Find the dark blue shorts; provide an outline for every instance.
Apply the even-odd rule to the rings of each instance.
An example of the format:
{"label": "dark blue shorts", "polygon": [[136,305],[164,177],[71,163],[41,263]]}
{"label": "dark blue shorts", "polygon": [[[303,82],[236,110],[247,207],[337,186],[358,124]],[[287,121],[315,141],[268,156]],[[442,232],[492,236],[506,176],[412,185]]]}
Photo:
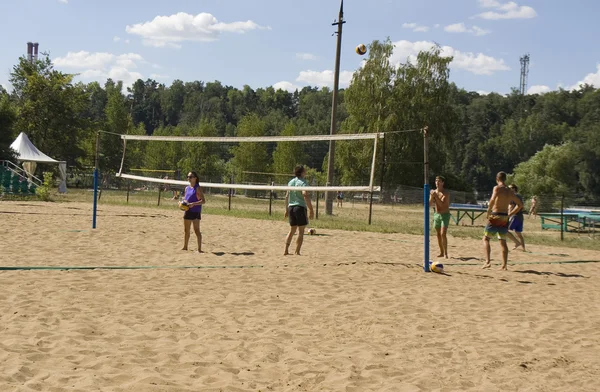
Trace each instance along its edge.
{"label": "dark blue shorts", "polygon": [[523,230],[524,219],[517,217],[512,217],[510,221],[509,228],[509,230],[521,233]]}

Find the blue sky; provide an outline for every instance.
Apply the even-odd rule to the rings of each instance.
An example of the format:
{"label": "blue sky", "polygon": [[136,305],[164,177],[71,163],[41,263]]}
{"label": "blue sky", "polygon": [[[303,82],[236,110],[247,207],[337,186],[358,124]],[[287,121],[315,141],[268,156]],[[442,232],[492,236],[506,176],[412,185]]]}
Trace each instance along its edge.
{"label": "blue sky", "polygon": [[[6,86],[11,68],[26,51],[27,41],[39,42],[41,51],[49,52],[58,69],[79,74],[78,81],[104,80],[109,76],[128,85],[138,78],[153,78],[168,85],[175,79],[217,81],[240,88],[247,83],[253,88],[275,86],[292,90],[297,87],[332,85],[336,39],[332,24],[339,10],[339,0],[2,0],[0,5],[2,46],[0,61],[0,85]],[[585,81],[600,88],[600,53],[595,48],[600,29],[597,18],[600,13],[600,1],[519,0],[515,2],[500,0],[346,0],[341,69],[341,84],[344,88],[363,59],[354,52],[355,45],[389,37],[396,45],[393,61],[400,62],[436,42],[444,47],[444,53],[455,55],[450,79],[470,91],[509,93],[511,87],[518,87],[521,55],[531,54],[529,85],[531,92],[545,92],[559,87],[572,88]]]}

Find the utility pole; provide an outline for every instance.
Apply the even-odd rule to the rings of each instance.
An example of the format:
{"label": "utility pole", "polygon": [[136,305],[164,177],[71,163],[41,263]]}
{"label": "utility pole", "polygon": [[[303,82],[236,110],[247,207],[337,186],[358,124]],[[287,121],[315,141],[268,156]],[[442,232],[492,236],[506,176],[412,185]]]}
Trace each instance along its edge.
{"label": "utility pole", "polygon": [[520,58],[521,67],[520,78],[520,94],[523,96],[527,94],[527,88],[529,68],[530,56],[531,55],[527,54]]}
{"label": "utility pole", "polygon": [[[332,23],[333,26],[337,25],[337,39],[336,56],[334,78],[334,82],[331,119],[330,131],[330,135],[335,135],[336,131],[336,123],[337,101],[339,82],[340,61],[341,53],[342,29],[344,23],[346,23],[343,19],[343,0],[341,0],[339,15],[337,22]],[[335,140],[330,140],[329,142],[328,163],[327,186],[333,185],[334,175]],[[326,215],[332,215],[333,211],[333,192],[325,192]]]}

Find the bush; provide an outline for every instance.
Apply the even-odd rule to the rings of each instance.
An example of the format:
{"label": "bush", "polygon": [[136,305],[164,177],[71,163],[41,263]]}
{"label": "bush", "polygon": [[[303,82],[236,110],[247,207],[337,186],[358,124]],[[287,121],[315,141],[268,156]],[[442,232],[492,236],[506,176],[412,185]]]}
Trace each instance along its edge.
{"label": "bush", "polygon": [[39,187],[35,190],[38,197],[43,201],[51,201],[50,192],[51,189],[53,185],[52,180],[53,182],[53,173],[51,172],[44,172],[43,175],[43,185]]}

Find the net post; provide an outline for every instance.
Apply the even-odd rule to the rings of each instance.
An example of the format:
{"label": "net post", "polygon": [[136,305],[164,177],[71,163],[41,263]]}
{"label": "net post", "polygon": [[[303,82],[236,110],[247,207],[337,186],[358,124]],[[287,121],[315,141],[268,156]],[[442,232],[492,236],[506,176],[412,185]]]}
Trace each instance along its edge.
{"label": "net post", "polygon": [[319,211],[319,193],[317,190],[316,195],[316,206],[315,219],[317,219],[318,221]]}
{"label": "net post", "polygon": [[564,241],[564,226],[566,226],[566,224],[564,218],[564,193],[561,197],[561,221],[560,225],[561,229],[561,241]]}
{"label": "net post", "polygon": [[430,272],[429,257],[429,188],[429,173],[428,150],[428,128],[427,126],[423,129],[424,143],[424,212],[424,272]]}
{"label": "net post", "polygon": [[[273,190],[270,190],[269,193],[269,216],[272,216],[272,206],[273,194]],[[270,185],[273,186],[274,186],[274,181],[273,183],[272,178],[270,178]]]}
{"label": "net post", "polygon": [[[231,208],[232,198],[233,189],[231,188],[229,189],[228,204],[228,209],[230,212]],[[230,179],[230,184],[234,183],[233,182],[233,176],[231,176]]]}
{"label": "net post", "polygon": [[162,185],[160,184],[159,183],[158,195],[157,206],[160,206],[160,202],[162,189]]}
{"label": "net post", "polygon": [[93,204],[92,230],[96,228],[97,214],[98,190],[98,181],[99,173],[98,175],[99,165],[99,154],[100,134],[99,130],[96,134],[96,146],[95,157],[94,178],[93,185],[94,189],[93,196],[94,197]]}
{"label": "net post", "polygon": [[130,191],[131,181],[128,181],[127,184],[127,204],[129,203],[129,199]]}
{"label": "net post", "polygon": [[375,170],[376,159],[377,147],[379,137],[379,133],[378,132],[374,140],[374,148],[372,162],[370,178],[369,186],[370,188],[370,202],[369,209],[368,224],[371,225],[372,221],[372,217],[373,195],[373,189]]}

